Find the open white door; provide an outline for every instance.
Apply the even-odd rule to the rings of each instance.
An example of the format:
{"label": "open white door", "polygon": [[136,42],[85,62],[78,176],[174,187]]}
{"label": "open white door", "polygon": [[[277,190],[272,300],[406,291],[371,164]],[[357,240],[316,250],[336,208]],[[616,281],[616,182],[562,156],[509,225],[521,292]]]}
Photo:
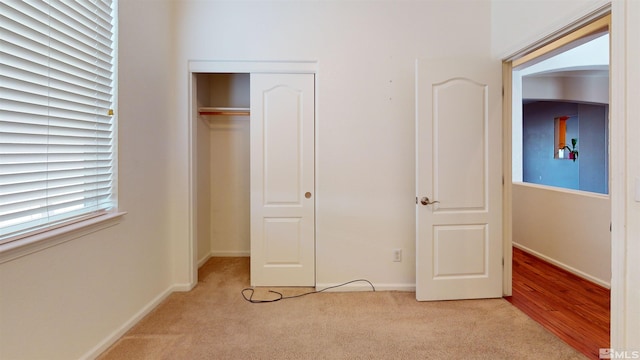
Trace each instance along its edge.
{"label": "open white door", "polygon": [[416,257],[416,300],[443,300],[502,297],[502,210],[501,62],[496,60],[472,58],[463,60],[440,59],[434,60],[418,60],[416,66],[417,95],[416,138]]}
{"label": "open white door", "polygon": [[314,153],[314,74],[252,74],[250,79],[251,93],[251,116],[250,121],[251,145],[250,156],[251,186],[251,286],[315,286]]}

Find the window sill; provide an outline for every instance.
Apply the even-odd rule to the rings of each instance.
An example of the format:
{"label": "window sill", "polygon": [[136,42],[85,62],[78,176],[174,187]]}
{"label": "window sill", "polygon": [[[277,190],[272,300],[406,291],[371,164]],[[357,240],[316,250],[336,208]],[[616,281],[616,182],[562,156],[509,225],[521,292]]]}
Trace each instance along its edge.
{"label": "window sill", "polygon": [[0,264],[49,248],[118,224],[122,219],[126,212],[109,212],[109,213],[55,229],[0,245]]}

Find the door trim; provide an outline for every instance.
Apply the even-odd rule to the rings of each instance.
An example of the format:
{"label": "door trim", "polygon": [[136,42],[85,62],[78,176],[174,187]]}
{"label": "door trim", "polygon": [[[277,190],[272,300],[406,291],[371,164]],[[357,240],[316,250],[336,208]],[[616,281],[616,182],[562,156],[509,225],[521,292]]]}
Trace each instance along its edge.
{"label": "door trim", "polygon": [[503,84],[502,103],[503,107],[502,112],[503,120],[502,124],[503,128],[503,170],[502,174],[503,192],[503,217],[502,221],[503,231],[503,296],[512,296],[512,290],[512,231],[512,184],[511,180],[512,176],[512,115],[512,68],[511,61],[504,61],[502,67]]}
{"label": "door trim", "polygon": [[[314,145],[314,194],[315,198],[314,207],[314,222],[317,222],[317,211],[319,194],[317,190],[318,178],[318,90],[318,61],[311,60],[299,61],[283,61],[249,60],[236,61],[220,60],[188,60],[188,69],[187,73],[188,81],[188,139],[187,143],[188,149],[188,215],[188,257],[187,261],[189,276],[189,290],[195,287],[198,281],[198,250],[197,228],[197,163],[196,159],[197,149],[197,129],[198,111],[196,101],[196,93],[194,77],[197,73],[308,73],[315,74],[314,93],[315,108],[314,113],[315,118],[314,129],[315,134]],[[314,230],[314,237],[317,237],[317,226]],[[314,250],[317,254],[317,244]]]}

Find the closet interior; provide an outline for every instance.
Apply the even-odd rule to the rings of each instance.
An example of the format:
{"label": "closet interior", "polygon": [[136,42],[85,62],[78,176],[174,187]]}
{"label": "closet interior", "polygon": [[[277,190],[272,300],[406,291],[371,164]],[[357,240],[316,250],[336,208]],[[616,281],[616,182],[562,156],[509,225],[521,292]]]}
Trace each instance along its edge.
{"label": "closet interior", "polygon": [[195,73],[193,78],[197,113],[197,130],[195,154],[197,171],[196,191],[197,195],[197,258],[199,267],[211,256],[250,256],[250,250],[250,99],[250,73]]}

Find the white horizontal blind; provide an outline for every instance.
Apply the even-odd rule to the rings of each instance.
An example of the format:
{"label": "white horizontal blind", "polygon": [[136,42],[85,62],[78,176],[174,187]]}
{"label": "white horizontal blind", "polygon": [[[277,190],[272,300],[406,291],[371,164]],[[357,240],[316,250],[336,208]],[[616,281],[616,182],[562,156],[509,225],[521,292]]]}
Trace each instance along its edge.
{"label": "white horizontal blind", "polygon": [[115,205],[112,196],[113,168],[113,138],[114,120],[112,114],[114,95],[114,5],[112,0],[0,0],[0,244],[32,232],[59,225],[108,210]]}

